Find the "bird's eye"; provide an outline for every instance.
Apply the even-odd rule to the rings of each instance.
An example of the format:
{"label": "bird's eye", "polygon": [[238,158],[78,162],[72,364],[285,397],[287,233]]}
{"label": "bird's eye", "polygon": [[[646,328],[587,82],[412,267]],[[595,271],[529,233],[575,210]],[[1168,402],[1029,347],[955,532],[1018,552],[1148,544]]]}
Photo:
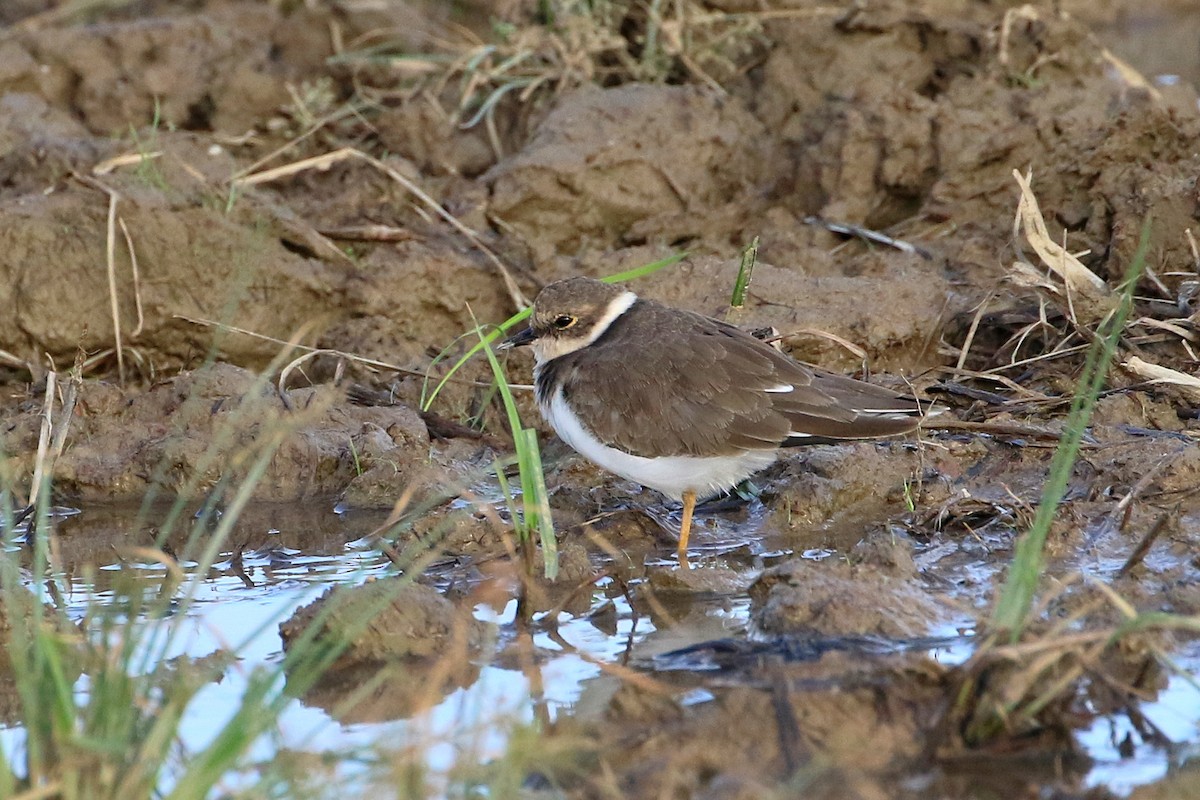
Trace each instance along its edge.
{"label": "bird's eye", "polygon": [[560,315],[554,319],[553,324],[556,329],[561,330],[565,330],[575,324],[577,320],[575,317],[568,315]]}

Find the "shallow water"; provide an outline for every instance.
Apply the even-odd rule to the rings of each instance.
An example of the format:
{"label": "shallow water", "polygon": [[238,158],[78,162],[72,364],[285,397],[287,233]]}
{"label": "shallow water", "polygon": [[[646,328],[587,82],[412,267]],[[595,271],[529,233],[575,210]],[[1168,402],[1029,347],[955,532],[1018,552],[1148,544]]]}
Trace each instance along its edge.
{"label": "shallow water", "polygon": [[[420,754],[436,786],[466,756],[481,763],[504,754],[512,726],[569,715],[596,720],[623,681],[599,664],[628,665],[645,673],[667,675],[685,687],[680,700],[685,707],[710,702],[731,680],[688,658],[660,660],[661,655],[711,641],[753,639],[747,594],[664,597],[674,625],[657,625],[654,617],[638,613],[607,577],[593,585],[585,613],[559,612],[554,627],[536,616],[532,641],[537,655],[537,689],[509,651],[518,632],[516,599],[474,605],[474,615],[497,630],[495,649],[481,657],[467,680],[422,710],[402,699],[394,709],[374,702],[368,715],[337,708],[344,697],[335,692],[290,701],[276,733],[259,739],[250,758],[266,763],[283,750],[341,754],[335,775],[370,784],[372,765],[385,764],[387,751]],[[394,572],[389,561],[360,541],[376,522],[373,518],[331,515],[323,510],[293,510],[293,516],[275,508],[249,514],[233,540],[254,541],[254,548],[223,553],[206,576],[195,575],[195,564],[181,566],[189,579],[178,592],[194,591],[194,600],[166,619],[143,619],[145,627],[176,630],[166,657],[202,658],[225,650],[239,655],[219,680],[206,686],[186,714],[180,732],[185,749],[193,753],[208,744],[237,708],[253,667],[277,664],[284,654],[277,625],[332,584],[361,582]],[[1078,742],[1093,762],[1083,782],[1124,793],[1163,776],[1200,741],[1200,690],[1176,676],[1154,702],[1142,704],[1140,711],[1174,746],[1144,741],[1127,717],[1102,717],[1077,735]],[[123,602],[111,578],[123,569],[111,556],[120,530],[138,530],[133,509],[104,509],[57,522],[63,551],[73,553],[74,574],[58,584],[69,617],[82,621],[91,601],[101,606]],[[725,519],[706,531],[698,569],[718,564],[746,572],[776,556]],[[971,642],[957,626],[947,625],[944,641],[928,646],[928,657],[943,664],[959,663],[971,654]],[[23,736],[19,727],[0,730],[0,741],[8,754],[20,751]],[[166,574],[162,565],[141,563],[137,572],[147,584],[159,584]],[[1193,644],[1177,653],[1178,664],[1194,670],[1200,666],[1200,647]],[[380,698],[404,694],[401,685],[386,684]],[[456,577],[442,569],[435,580],[444,589]],[[670,569],[668,558],[647,558],[653,569]],[[85,551],[97,559],[95,571],[83,569]],[[75,683],[78,694],[89,691],[86,673]],[[1123,757],[1119,749],[1127,735],[1133,752]],[[554,630],[575,652],[568,652],[548,631]],[[258,525],[259,533],[250,536],[245,527]],[[599,624],[592,617],[603,613],[607,622]]]}

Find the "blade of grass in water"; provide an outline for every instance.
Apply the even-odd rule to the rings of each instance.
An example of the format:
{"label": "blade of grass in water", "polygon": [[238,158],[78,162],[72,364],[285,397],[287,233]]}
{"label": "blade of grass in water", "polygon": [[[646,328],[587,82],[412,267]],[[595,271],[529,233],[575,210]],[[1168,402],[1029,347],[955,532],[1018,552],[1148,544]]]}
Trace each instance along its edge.
{"label": "blade of grass in water", "polygon": [[1063,434],[1050,466],[1050,473],[1031,527],[1018,541],[1009,575],[1002,588],[991,622],[994,630],[1006,633],[1011,642],[1018,640],[1028,621],[1028,616],[1044,564],[1044,545],[1057,509],[1063,498],[1090,418],[1131,309],[1135,286],[1144,268],[1151,222],[1147,219],[1142,228],[1138,247],[1128,268],[1121,289],[1119,306],[1101,323],[1088,354],[1068,415]]}
{"label": "blade of grass in water", "polygon": [[[520,474],[522,479],[526,513],[526,526],[536,524],[543,553],[544,566],[546,577],[552,580],[557,576],[558,564],[557,543],[548,498],[536,429],[523,429],[520,436],[525,440],[523,447],[517,447],[520,458]],[[530,510],[530,498],[536,508],[535,512],[531,517]]]}
{"label": "blade of grass in water", "polygon": [[512,516],[514,528],[520,541],[528,540],[536,529],[542,547],[546,577],[552,580],[556,577],[558,569],[556,540],[546,492],[542,465],[536,432],[523,426],[516,406],[516,402],[501,365],[489,343],[486,335],[479,329],[481,345],[495,377],[506,412],[518,458],[518,465],[522,488],[523,513],[519,518],[514,509]]}

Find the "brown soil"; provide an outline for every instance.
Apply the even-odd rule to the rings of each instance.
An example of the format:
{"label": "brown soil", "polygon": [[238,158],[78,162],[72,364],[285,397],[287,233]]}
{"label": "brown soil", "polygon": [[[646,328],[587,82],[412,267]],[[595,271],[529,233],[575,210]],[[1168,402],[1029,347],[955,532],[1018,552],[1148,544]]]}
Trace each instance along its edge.
{"label": "brown soil", "polygon": [[[477,496],[509,439],[483,363],[470,364],[424,413],[425,373],[437,376],[470,345],[473,319],[497,323],[518,310],[494,259],[504,263],[524,295],[566,275],[607,275],[687,249],[685,261],[633,284],[643,295],[711,314],[724,314],[742,246],[760,237],[759,261],[741,325],[778,327],[793,356],[900,386],[911,381],[953,407],[948,416],[976,427],[926,431],[919,440],[793,452],[761,477],[753,555],[731,549],[690,575],[647,564],[670,552],[669,537],[637,510],[660,501],[558,449],[543,426],[552,508],[567,550],[562,581],[530,593],[538,610],[576,608],[598,557],[634,589],[629,600],[661,628],[686,624],[698,597],[750,595],[756,637],[923,637],[984,618],[1016,536],[1031,519],[1084,357],[1068,304],[1011,277],[1013,261],[1036,258],[1013,237],[1017,171],[1028,171],[1051,234],[1113,288],[1120,282],[1149,217],[1148,271],[1119,355],[1193,372],[1198,257],[1191,235],[1200,211],[1195,13],[1185,1],[1005,4],[948,0],[886,0],[835,7],[796,3],[764,17],[722,68],[720,91],[682,59],[654,83],[616,78],[610,60],[593,65],[599,86],[555,73],[540,92],[499,94],[492,118],[465,128],[457,75],[441,81],[362,54],[373,44],[418,54],[471,28],[487,39],[491,16],[531,28],[536,3],[468,3],[453,20],[442,4],[141,0],[79,15],[50,0],[19,0],[0,14],[0,268],[4,479],[28,493],[37,458],[48,372],[57,380],[56,407],[75,395],[63,452],[50,465],[57,500],[103,516],[103,504],[155,495],[201,502],[256,479],[255,499],[395,510],[402,522],[396,553],[441,551],[480,593],[515,587],[504,517]],[[891,792],[894,777],[928,774],[949,798],[1026,785],[983,769],[945,700],[959,690],[987,701],[986,676],[1036,688],[1069,669],[1064,660],[1030,678],[1021,659],[954,676],[925,655],[862,658],[836,650],[806,663],[708,685],[713,702],[681,706],[678,693],[628,681],[599,716],[560,721],[598,746],[591,770],[562,779],[567,796],[758,797],[790,777],[815,797],[923,796],[915,778]],[[1116,624],[1121,613],[1069,574],[1095,570],[1137,610],[1197,613],[1196,396],[1114,369],[1048,543],[1049,570],[1068,587],[1046,602],[1047,619],[1089,608],[1088,626]],[[356,670],[381,659],[477,658],[484,632],[431,589],[413,586],[348,657]],[[1070,750],[1068,731],[1100,706],[1083,686],[1038,716],[1036,730],[1013,731],[1046,765]],[[383,712],[383,688],[344,721],[407,716],[475,675],[441,670]],[[830,232],[812,217],[885,231],[920,248],[911,253]],[[1078,796],[1082,771],[1031,770],[1027,781]],[[358,154],[242,184],[234,179],[345,149]],[[356,681],[346,667],[309,697],[330,709]],[[82,564],[111,544],[100,536],[68,543],[66,562]],[[1138,659],[1108,652],[1087,669],[1116,676]],[[1157,47],[1122,37],[1145,24],[1172,33]],[[384,392],[388,402],[350,403],[351,383]],[[1158,533],[1148,552],[1117,572],[1149,530]],[[527,355],[508,360],[512,381],[528,382]],[[287,341],[324,351],[295,366]],[[760,3],[712,2],[714,10],[758,12]],[[720,539],[702,517],[696,537],[702,546]],[[541,426],[527,394],[521,394],[525,421]],[[345,353],[390,363],[396,372],[348,359]],[[475,232],[471,239],[438,215],[447,213]],[[1154,688],[1128,677],[1128,698]]]}

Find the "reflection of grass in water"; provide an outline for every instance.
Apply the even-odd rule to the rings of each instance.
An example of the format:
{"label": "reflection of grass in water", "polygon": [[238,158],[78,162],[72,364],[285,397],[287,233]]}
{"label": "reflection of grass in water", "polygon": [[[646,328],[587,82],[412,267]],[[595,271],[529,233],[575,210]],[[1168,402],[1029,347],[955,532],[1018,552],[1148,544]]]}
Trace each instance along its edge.
{"label": "reflection of grass in water", "polygon": [[[220,674],[193,662],[167,659],[176,641],[186,635],[186,613],[199,587],[228,541],[230,531],[293,423],[277,419],[248,445],[232,447],[238,425],[234,419],[216,433],[209,454],[241,466],[238,482],[225,475],[212,497],[228,494],[218,516],[216,500],[207,503],[193,524],[178,561],[155,549],[140,554],[168,567],[164,582],[154,589],[139,579],[120,581],[112,599],[89,601],[83,625],[76,629],[66,618],[57,587],[67,579],[54,556],[54,533],[48,515],[52,466],[38,469],[42,482],[26,539],[32,549],[31,581],[21,572],[20,545],[12,541],[14,486],[5,486],[8,548],[0,560],[1,606],[11,628],[9,655],[20,699],[26,739],[24,753],[4,753],[0,763],[0,794],[10,796],[19,788],[68,798],[147,797],[168,786],[172,797],[204,797],[244,754],[250,742],[271,725],[287,700],[278,689],[283,670],[315,669],[324,659],[317,646],[284,659],[286,664],[249,673],[244,701],[210,745],[183,762],[177,752],[181,721],[200,690]],[[162,522],[162,543],[184,519],[182,498]],[[235,416],[245,420],[264,409],[261,404],[246,402]],[[192,579],[185,579],[178,564],[196,561]],[[81,673],[87,676],[86,691],[77,695],[74,682]],[[190,488],[196,489],[206,470],[200,468],[191,477]],[[144,620],[167,620],[154,625]]]}

